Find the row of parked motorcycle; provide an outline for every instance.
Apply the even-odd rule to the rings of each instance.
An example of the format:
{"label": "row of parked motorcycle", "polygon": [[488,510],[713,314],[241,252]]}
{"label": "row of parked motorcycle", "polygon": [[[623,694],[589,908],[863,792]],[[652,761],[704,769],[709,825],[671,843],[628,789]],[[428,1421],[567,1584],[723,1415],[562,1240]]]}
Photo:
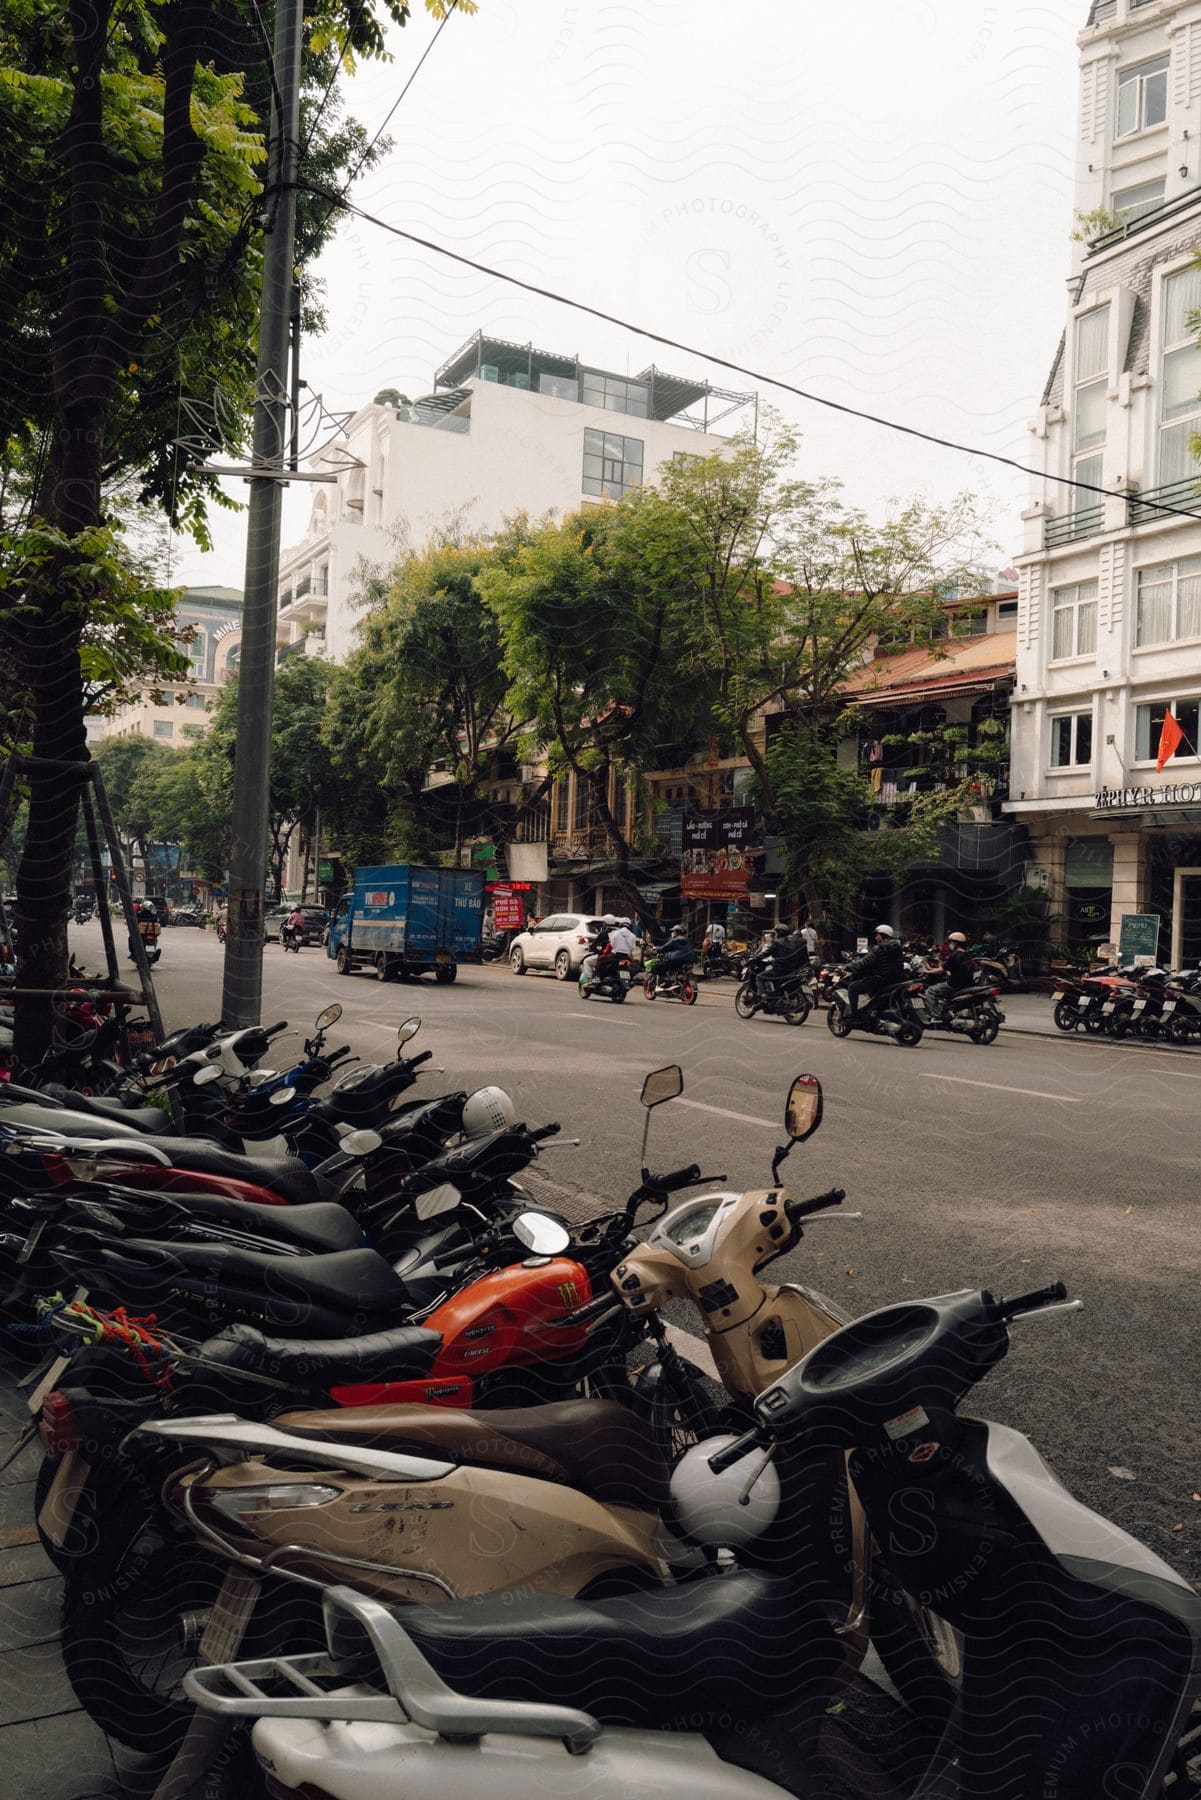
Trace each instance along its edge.
{"label": "row of parked motorcycle", "polygon": [[1084,1032],[1089,1035],[1160,1040],[1180,1046],[1201,1042],[1201,969],[1173,972],[1158,966],[1129,969],[1113,963],[1077,975],[1059,974],[1052,997],[1054,1025],[1066,1033]]}
{"label": "row of parked motorcycle", "polygon": [[[0,1282],[11,1336],[27,1357],[30,1426],[9,1452],[40,1445],[36,1526],[64,1581],[62,1655],[80,1703],[119,1742],[163,1756],[208,1754],[237,1770],[234,1794],[527,1800],[530,1793],[748,1800],[821,1795],[845,1694],[873,1644],[906,1710],[885,1754],[894,1788],[921,1800],[1095,1800],[1117,1766],[1131,1800],[1184,1792],[1197,1743],[1190,1712],[1201,1688],[1201,1598],[1150,1551],[1070,1497],[1020,1432],[957,1414],[1025,1320],[1071,1312],[1060,1283],[1006,1300],[975,1289],[884,1308],[856,1321],[810,1287],[772,1282],[769,1267],[814,1229],[840,1230],[842,1190],[795,1198],[781,1184],[787,1157],[822,1125],[822,1084],[808,1073],[791,1082],[768,1186],[738,1192],[694,1164],[656,1173],[647,1154],[653,1113],[684,1091],[675,1064],[646,1075],[639,1170],[624,1204],[577,1223],[539,1205],[518,1178],[562,1137],[558,1124],[523,1121],[503,1088],[412,1097],[432,1058],[410,1049],[421,1020],[401,1024],[395,1062],[364,1066],[326,1043],[342,1009],[331,1005],[285,1070],[261,1066],[284,1028],[188,1027],[130,1060],[114,1093],[8,1086],[0,1096]],[[683,1307],[713,1358],[714,1382],[683,1355],[663,1316]],[[221,1739],[247,1725],[266,1789]]]}

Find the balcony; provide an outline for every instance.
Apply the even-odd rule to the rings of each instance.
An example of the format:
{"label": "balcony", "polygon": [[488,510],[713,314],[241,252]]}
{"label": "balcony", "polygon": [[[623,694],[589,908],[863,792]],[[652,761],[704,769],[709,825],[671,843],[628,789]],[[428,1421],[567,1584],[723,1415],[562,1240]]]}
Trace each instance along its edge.
{"label": "balcony", "polygon": [[1070,514],[1048,518],[1044,521],[1043,549],[1051,549],[1086,539],[1098,534],[1103,529],[1103,504],[1078,509]]}
{"label": "balcony", "polygon": [[1127,509],[1127,524],[1132,527],[1156,520],[1170,520],[1174,513],[1161,510],[1166,507],[1201,516],[1201,482],[1196,478],[1190,478],[1130,497]]}
{"label": "balcony", "polygon": [[1196,210],[1201,203],[1201,188],[1196,186],[1182,194],[1130,216],[1114,227],[1089,240],[1086,253],[1088,257],[1094,256],[1162,223]]}

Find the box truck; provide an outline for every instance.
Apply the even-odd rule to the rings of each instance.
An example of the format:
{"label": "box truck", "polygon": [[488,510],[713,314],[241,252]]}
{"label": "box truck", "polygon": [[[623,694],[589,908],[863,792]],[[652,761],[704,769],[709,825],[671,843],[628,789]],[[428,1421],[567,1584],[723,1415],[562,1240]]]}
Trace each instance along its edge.
{"label": "box truck", "polygon": [[329,927],[327,950],[341,974],[349,975],[359,969],[372,969],[379,980],[408,979],[432,970],[438,981],[453,982],[460,963],[480,962],[483,913],[485,909],[485,878],[483,872],[409,865],[366,867],[356,871],[354,888],[339,900]]}

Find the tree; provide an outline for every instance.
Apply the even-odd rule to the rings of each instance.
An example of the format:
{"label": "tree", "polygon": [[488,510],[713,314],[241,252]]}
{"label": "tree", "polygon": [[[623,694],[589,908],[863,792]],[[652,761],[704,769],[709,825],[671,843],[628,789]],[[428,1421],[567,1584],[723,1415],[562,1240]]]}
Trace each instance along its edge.
{"label": "tree", "polygon": [[181,753],[168,746],[135,734],[129,734],[103,740],[97,747],[93,759],[99,768],[116,825],[122,836],[122,849],[128,863],[135,851],[148,866],[150,843],[166,841],[173,835],[165,829],[160,818],[156,791],[157,779]]}
{"label": "tree", "polygon": [[662,513],[657,496],[650,490],[625,497],[619,504],[513,530],[477,577],[479,589],[498,619],[509,686],[505,705],[523,723],[522,740],[528,754],[545,757],[552,778],[571,771],[588,789],[591,814],[603,831],[614,860],[615,879],[632,911],[641,904],[631,877],[634,837],[610,804],[610,793],[638,786],[643,771],[659,764],[663,745],[697,735],[701,720],[711,718],[712,684],[692,645],[686,595],[678,585],[663,580],[646,552]]}
{"label": "tree", "polygon": [[[204,543],[206,503],[219,497],[202,464],[213,449],[238,440],[253,391],[253,336],[263,229],[270,229],[271,209],[261,192],[268,76],[260,44],[257,6],[236,0],[77,0],[65,11],[50,0],[26,0],[0,22],[0,173],[5,193],[22,198],[0,218],[0,265],[6,300],[8,353],[0,362],[0,443],[27,480],[28,507],[3,556],[0,614],[18,688],[29,697],[28,743],[40,761],[30,788],[28,846],[18,871],[18,917],[26,981],[36,988],[61,984],[67,970],[66,906],[85,739],[84,625],[111,591],[118,566],[104,491],[123,475],[136,470],[143,492]],[[370,5],[323,0],[309,12],[311,154],[335,161],[363,140],[355,127],[330,128],[335,113],[321,103],[322,74],[342,55],[382,52],[380,13]],[[51,1040],[51,1002],[25,999],[17,1008],[17,1054],[34,1061]],[[177,422],[182,395],[210,392],[217,379],[211,430],[181,449]],[[331,228],[332,208],[309,200],[301,221],[300,260],[310,257]],[[383,0],[383,11],[400,25],[408,18],[408,0]]]}

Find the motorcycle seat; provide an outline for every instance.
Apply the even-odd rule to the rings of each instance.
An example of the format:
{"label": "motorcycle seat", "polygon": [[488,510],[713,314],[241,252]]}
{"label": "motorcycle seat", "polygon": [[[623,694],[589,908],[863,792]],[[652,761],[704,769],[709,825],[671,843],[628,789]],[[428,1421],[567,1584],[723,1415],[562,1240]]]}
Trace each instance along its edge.
{"label": "motorcycle seat", "polygon": [[409,1291],[384,1258],[371,1249],[355,1248],[305,1257],[277,1256],[223,1244],[196,1244],[129,1239],[106,1245],[105,1268],[120,1271],[132,1288],[139,1271],[159,1286],[184,1287],[211,1302],[228,1301],[227,1311],[258,1311],[277,1328],[287,1326],[298,1332],[319,1316],[330,1336],[337,1335],[338,1321],[345,1320],[348,1335],[361,1335],[363,1325],[401,1314],[412,1305]]}
{"label": "motorcycle seat", "polygon": [[63,1104],[78,1112],[83,1112],[128,1126],[131,1132],[142,1134],[170,1129],[171,1120],[170,1113],[160,1108],[146,1106],[136,1107],[126,1106],[120,1099],[97,1096],[87,1096],[59,1087],[55,1089],[55,1098],[62,1098]]}
{"label": "motorcycle seat", "polygon": [[[420,1327],[403,1327],[348,1339],[281,1339],[269,1337],[246,1323],[232,1324],[203,1344],[201,1354],[209,1361],[216,1362],[233,1371],[245,1370],[308,1385],[329,1385],[336,1382],[420,1377],[429,1371],[442,1345],[442,1334]],[[313,1415],[299,1414],[301,1420]]]}
{"label": "motorcycle seat", "polygon": [[295,1157],[253,1158],[226,1150],[206,1139],[146,1135],[146,1143],[167,1153],[173,1166],[197,1173],[231,1177],[270,1189],[293,1206],[321,1201],[321,1192],[309,1168]]}
{"label": "motorcycle seat", "polygon": [[575,1399],[526,1408],[501,1408],[478,1412],[418,1405],[368,1406],[333,1412],[309,1412],[281,1417],[276,1423],[300,1435],[341,1440],[382,1449],[436,1455],[468,1465],[506,1468],[571,1485],[601,1502],[656,1508],[668,1503],[670,1474],[653,1433],[640,1417],[616,1401]]}
{"label": "motorcycle seat", "polygon": [[707,1717],[749,1720],[779,1712],[800,1694],[829,1680],[835,1654],[832,1628],[813,1605],[804,1601],[788,1579],[752,1570],[734,1570],[665,1589],[588,1602],[540,1592],[493,1594],[395,1613],[406,1631],[448,1686],[471,1697],[537,1701],[581,1708],[605,1724],[702,1727]]}
{"label": "motorcycle seat", "polygon": [[363,1232],[351,1214],[335,1202],[314,1202],[286,1207],[248,1202],[220,1195],[173,1193],[165,1200],[150,1192],[131,1190],[132,1202],[147,1220],[140,1235],[154,1236],[163,1228],[158,1221],[166,1214],[166,1226],[183,1220],[263,1234],[319,1255],[363,1246]]}

